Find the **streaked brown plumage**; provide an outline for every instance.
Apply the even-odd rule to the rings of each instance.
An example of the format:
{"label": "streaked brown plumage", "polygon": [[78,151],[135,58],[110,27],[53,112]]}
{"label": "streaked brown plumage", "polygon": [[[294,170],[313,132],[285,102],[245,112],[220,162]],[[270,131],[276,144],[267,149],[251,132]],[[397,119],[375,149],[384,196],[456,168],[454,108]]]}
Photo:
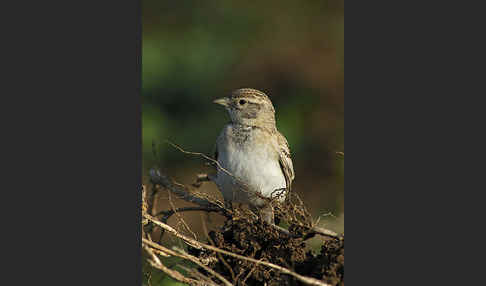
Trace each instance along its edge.
{"label": "streaked brown plumage", "polygon": [[273,209],[260,196],[270,198],[279,195],[280,202],[291,189],[291,185],[295,176],[288,143],[284,136],[276,129],[275,110],[270,100],[266,94],[254,89],[246,88],[236,90],[228,97],[215,100],[214,102],[224,106],[230,115],[231,122],[224,126],[216,142],[215,158],[225,170],[218,170],[217,176],[213,178],[227,203],[234,202],[249,203],[251,207],[263,209],[264,220],[273,224]]}

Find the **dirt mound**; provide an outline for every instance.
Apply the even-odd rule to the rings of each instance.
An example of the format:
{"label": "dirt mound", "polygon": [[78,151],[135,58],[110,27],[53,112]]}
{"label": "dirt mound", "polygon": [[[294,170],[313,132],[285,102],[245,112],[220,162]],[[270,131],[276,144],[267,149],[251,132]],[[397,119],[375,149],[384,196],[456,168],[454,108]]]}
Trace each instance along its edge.
{"label": "dirt mound", "polygon": [[[208,243],[228,251],[244,256],[273,263],[282,266],[302,275],[316,278],[332,285],[344,285],[344,235],[338,239],[323,239],[323,244],[319,254],[314,254],[310,251],[306,251],[306,239],[309,238],[302,224],[290,224],[288,229],[290,234],[280,231],[264,222],[256,216],[250,215],[243,210],[235,210],[232,219],[228,219],[221,228],[208,234]],[[228,256],[224,256],[211,251],[190,248],[189,252],[205,261],[211,261],[208,266],[225,277],[229,281],[237,285],[304,285],[289,275],[280,273],[279,271],[262,265]],[[279,212],[275,213],[281,217],[286,216],[285,221],[289,221],[289,212]],[[210,275],[202,269],[198,269],[203,273]],[[302,222],[302,218],[300,218],[296,221]]]}

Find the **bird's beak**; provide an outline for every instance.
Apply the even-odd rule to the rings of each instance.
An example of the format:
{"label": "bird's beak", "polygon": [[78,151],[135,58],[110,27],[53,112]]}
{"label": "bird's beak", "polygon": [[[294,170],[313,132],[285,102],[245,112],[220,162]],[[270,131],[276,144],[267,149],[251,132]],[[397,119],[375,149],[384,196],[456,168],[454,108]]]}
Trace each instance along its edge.
{"label": "bird's beak", "polygon": [[213,101],[213,103],[221,105],[226,107],[228,106],[230,101],[229,102],[229,98],[225,97],[221,98],[220,98]]}

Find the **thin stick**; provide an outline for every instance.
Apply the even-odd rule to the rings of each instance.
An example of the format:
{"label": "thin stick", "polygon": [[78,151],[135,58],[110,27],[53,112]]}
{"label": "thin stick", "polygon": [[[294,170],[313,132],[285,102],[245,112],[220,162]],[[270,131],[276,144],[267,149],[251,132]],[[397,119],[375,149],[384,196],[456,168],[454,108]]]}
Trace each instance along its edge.
{"label": "thin stick", "polygon": [[175,210],[162,211],[156,214],[155,216],[157,217],[161,215],[163,215],[161,219],[162,222],[167,223],[168,219],[177,212],[196,211],[216,212],[220,212],[221,210],[220,208],[210,207],[180,207],[182,208],[178,208]]}
{"label": "thin stick", "polygon": [[340,237],[338,234],[330,230],[326,229],[325,229],[321,227],[314,226],[311,230],[311,231],[321,235],[331,237],[337,239],[341,238]]}
{"label": "thin stick", "polygon": [[142,242],[164,253],[183,258],[192,262],[198,265],[208,272],[215,276],[218,279],[226,285],[228,286],[232,286],[232,284],[222,276],[218,273],[203,264],[195,257],[185,252],[181,249],[177,249],[177,252],[169,249],[163,246],[142,238]]}
{"label": "thin stick", "polygon": [[197,279],[205,286],[219,286],[219,285],[215,283],[208,277],[203,274],[198,270],[197,269],[189,268],[183,265],[178,265],[179,267],[187,272],[193,277]]}
{"label": "thin stick", "polygon": [[189,226],[182,217],[177,211],[177,210],[172,200],[172,198],[170,192],[168,193],[169,197],[169,203],[171,207],[173,212],[178,216],[179,220],[183,225],[186,229],[188,231],[193,235],[194,239],[198,240],[197,239],[197,237],[195,233],[191,230]]}
{"label": "thin stick", "polygon": [[[196,280],[189,278],[186,277],[179,272],[175,270],[170,269],[167,267],[162,263],[160,261],[150,248],[144,245],[144,249],[151,257],[152,258],[147,260],[152,267],[161,270],[172,278],[176,280],[187,284],[194,285],[200,285],[203,284]],[[148,242],[148,240],[142,239],[144,240]]]}
{"label": "thin stick", "polygon": [[233,175],[233,174],[223,167],[222,167],[218,161],[202,153],[198,152],[193,152],[184,150],[183,148],[167,140],[166,141],[167,143],[173,147],[186,154],[200,156],[207,160],[208,160],[216,164],[218,170],[220,170],[227,174],[229,176],[235,179],[238,184],[242,189],[242,191],[246,191],[247,193],[249,189],[250,189],[246,183],[240,179]]}
{"label": "thin stick", "polygon": [[212,162],[217,165],[217,168],[221,170],[230,176],[234,178],[235,178],[233,174],[232,174],[220,165],[219,162],[208,156],[202,153],[196,152],[187,151],[185,150],[181,147],[167,140],[166,141],[167,143],[173,147],[177,149],[183,153],[193,155],[200,156],[207,160],[211,161]]}
{"label": "thin stick", "polygon": [[[219,258],[225,267],[229,270],[233,283],[237,284],[236,283],[236,278],[234,272],[230,266],[224,258],[220,253],[217,253],[218,258]],[[216,246],[214,242],[209,235],[207,229],[206,224],[201,215],[202,226],[206,237],[211,244],[211,245]]]}
{"label": "thin stick", "polygon": [[184,189],[175,185],[167,176],[161,173],[157,170],[152,169],[149,173],[150,174],[150,178],[153,184],[157,184],[163,186],[176,195],[182,199],[189,202],[194,203],[203,207],[207,207],[222,208],[216,204],[209,201],[192,195]]}

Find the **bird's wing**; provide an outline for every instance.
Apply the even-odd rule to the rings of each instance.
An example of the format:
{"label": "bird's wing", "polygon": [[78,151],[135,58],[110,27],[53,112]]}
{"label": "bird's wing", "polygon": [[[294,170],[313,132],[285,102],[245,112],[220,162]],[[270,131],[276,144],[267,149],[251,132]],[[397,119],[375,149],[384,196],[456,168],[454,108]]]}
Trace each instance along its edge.
{"label": "bird's wing", "polygon": [[292,182],[294,179],[295,175],[294,173],[290,150],[288,143],[286,139],[281,133],[277,131],[277,137],[279,148],[279,162],[285,178],[287,187],[287,190],[290,191]]}

